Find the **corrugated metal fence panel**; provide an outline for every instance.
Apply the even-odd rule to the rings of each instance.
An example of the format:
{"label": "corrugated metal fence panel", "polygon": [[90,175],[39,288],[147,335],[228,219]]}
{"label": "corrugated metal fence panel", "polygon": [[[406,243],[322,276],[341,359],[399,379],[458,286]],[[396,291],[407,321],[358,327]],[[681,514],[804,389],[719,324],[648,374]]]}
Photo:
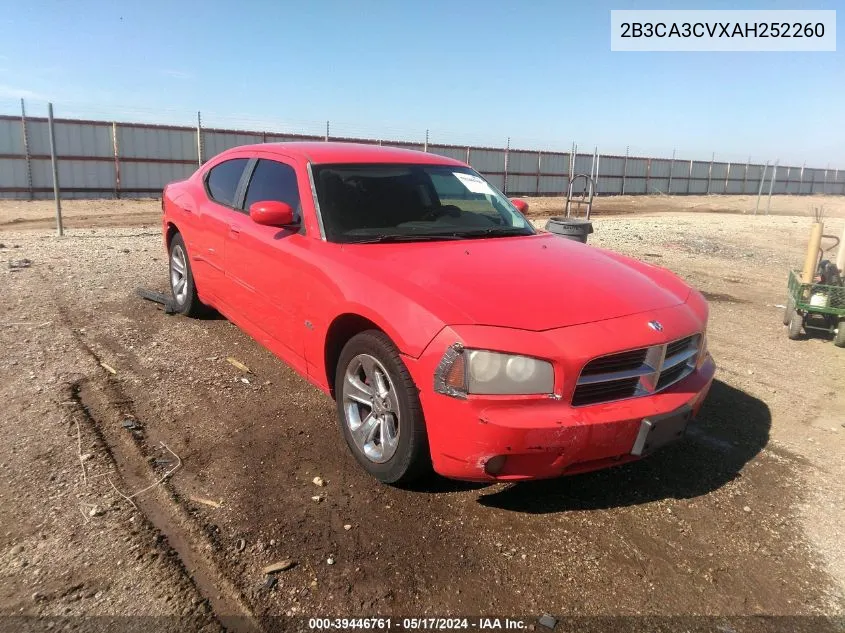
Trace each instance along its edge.
{"label": "corrugated metal fence panel", "polygon": [[[629,158],[628,161],[625,173],[626,177],[638,177],[645,178],[647,174],[648,164],[648,159],[638,158]],[[626,185],[626,191],[627,189],[627,183]]]}
{"label": "corrugated metal fence panel", "polygon": [[731,194],[739,194],[743,193],[743,188],[744,184],[742,180],[729,180],[727,184],[727,188],[726,193]]}
{"label": "corrugated metal fence panel", "polygon": [[462,162],[466,162],[466,149],[458,147],[449,147],[429,145],[429,152],[439,155],[458,160]]}
{"label": "corrugated metal fence panel", "polygon": [[689,185],[688,189],[689,193],[694,194],[705,194],[707,190],[707,180],[690,180],[688,184]]}
{"label": "corrugated metal fence panel", "polygon": [[731,179],[737,179],[742,180],[745,175],[746,165],[743,163],[731,163],[728,173],[728,177]]}
{"label": "corrugated metal fence panel", "polygon": [[203,159],[207,160],[228,149],[239,146],[258,143],[262,143],[262,135],[258,134],[220,132],[216,131],[203,131]]}
{"label": "corrugated metal fence panel", "polygon": [[649,189],[649,193],[668,193],[669,182],[669,178],[651,178],[648,184]]}
{"label": "corrugated metal fence panel", "polygon": [[315,136],[309,137],[294,136],[281,134],[272,134],[268,133],[266,136],[266,142],[270,143],[296,141],[310,140],[313,141],[320,141],[324,140],[324,137]]}
{"label": "corrugated metal fence panel", "polygon": [[473,149],[470,154],[470,163],[473,168],[480,172],[504,172],[504,150],[496,150]]}
{"label": "corrugated metal fence panel", "polygon": [[597,184],[597,193],[606,194],[620,194],[622,190],[622,177],[609,176],[607,177],[600,177]]}
{"label": "corrugated metal fence panel", "polygon": [[678,161],[676,160],[672,167],[672,175],[673,179],[678,178],[685,178],[688,176],[690,168],[690,161]]}
{"label": "corrugated metal fence panel", "polygon": [[559,194],[566,191],[568,184],[568,178],[561,176],[540,176],[540,194]]}
{"label": "corrugated metal fence panel", "polygon": [[625,183],[625,194],[638,194],[645,193],[646,189],[646,182],[645,178],[626,178]]}
{"label": "corrugated metal fence panel", "polygon": [[714,182],[718,180],[724,182],[727,176],[728,170],[728,163],[713,163],[712,167],[711,178]]}
{"label": "corrugated metal fence panel", "polygon": [[[109,192],[114,190],[115,183],[114,164],[109,162],[99,161],[65,160],[58,161],[59,184],[63,187],[79,189],[80,188],[103,190]],[[51,188],[53,184],[51,161],[47,159],[32,159],[32,172],[33,188]]]}
{"label": "corrugated metal fence panel", "polygon": [[105,157],[113,156],[113,143],[111,126],[103,125],[95,125],[88,123],[75,123],[55,122],[54,127],[55,131],[56,151],[58,156],[81,156],[92,157],[96,156]]}
{"label": "corrugated metal fence panel", "polygon": [[[625,157],[602,157],[600,161],[599,170],[599,176],[622,176],[625,165]],[[620,181],[620,191],[621,189],[621,179]]]}
{"label": "corrugated metal fence panel", "polygon": [[[569,168],[569,155],[557,153],[543,153],[541,161],[541,174],[568,174]],[[542,180],[541,182],[541,190],[542,188]]]}
{"label": "corrugated metal fence panel", "polygon": [[19,188],[27,188],[26,164],[25,159],[0,159],[0,187]]}
{"label": "corrugated metal fence panel", "polygon": [[670,168],[672,164],[670,160],[651,159],[651,169],[650,173],[652,178],[668,178],[670,172]]}
{"label": "corrugated metal fence panel", "polygon": [[196,132],[188,130],[160,129],[118,125],[117,130],[120,157],[132,158],[149,158],[187,160],[197,161],[197,147]]}
{"label": "corrugated metal fence panel", "polygon": [[193,165],[173,163],[126,162],[121,164],[121,189],[150,189],[158,191],[170,182],[187,178],[197,168]]}
{"label": "corrugated metal fence panel", "polygon": [[21,124],[20,121],[0,120],[0,154],[24,154],[24,148]]}
{"label": "corrugated metal fence panel", "polygon": [[536,174],[538,163],[538,156],[536,152],[512,151],[508,153],[508,173]]}
{"label": "corrugated metal fence panel", "polygon": [[[710,163],[708,162],[694,161],[692,167],[692,178],[702,178],[706,179],[708,176],[710,168]],[[706,189],[706,183],[705,185],[705,191]]]}
{"label": "corrugated metal fence panel", "polygon": [[33,121],[27,120],[27,129],[30,151],[31,155],[50,155],[49,134],[49,130],[47,122],[37,121]]}
{"label": "corrugated metal fence panel", "polygon": [[527,195],[536,193],[537,185],[537,180],[536,175],[515,175],[509,174],[507,192],[509,195],[520,194]]}
{"label": "corrugated metal fence panel", "polygon": [[574,162],[574,174],[590,175],[593,168],[593,155],[576,154]]}

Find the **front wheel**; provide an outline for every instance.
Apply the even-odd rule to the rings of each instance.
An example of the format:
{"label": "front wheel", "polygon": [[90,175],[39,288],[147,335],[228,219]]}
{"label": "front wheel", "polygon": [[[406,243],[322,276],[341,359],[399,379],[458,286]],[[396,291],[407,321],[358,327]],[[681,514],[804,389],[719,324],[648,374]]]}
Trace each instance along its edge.
{"label": "front wheel", "polygon": [[784,311],[783,320],[783,325],[789,325],[796,310],[795,305],[794,299],[790,296],[787,301]]}
{"label": "front wheel", "polygon": [[801,338],[803,323],[803,316],[796,311],[794,311],[787,326],[788,330],[788,338],[791,340],[797,340]]}
{"label": "front wheel", "polygon": [[383,483],[396,484],[408,484],[430,470],[430,458],[424,420],[417,389],[396,348],[387,336],[379,331],[369,330],[352,337],[343,348],[337,365],[335,387],[338,420],[345,439],[353,455],[366,471]]}
{"label": "front wheel", "polygon": [[187,316],[195,317],[203,314],[203,306],[198,297],[190,263],[184,241],[181,235],[177,233],[172,238],[169,245],[169,263],[170,283],[175,311]]}

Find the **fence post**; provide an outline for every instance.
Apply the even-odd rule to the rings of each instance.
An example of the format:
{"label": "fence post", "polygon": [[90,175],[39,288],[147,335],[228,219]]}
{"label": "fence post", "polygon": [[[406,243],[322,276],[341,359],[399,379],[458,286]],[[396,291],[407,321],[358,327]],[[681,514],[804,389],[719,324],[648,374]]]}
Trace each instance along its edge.
{"label": "fence post", "polygon": [[119,145],[117,133],[117,128],[116,121],[112,123],[113,150],[115,174],[115,195],[116,199],[120,199],[121,188],[120,175],[119,149]]}
{"label": "fence post", "polygon": [[595,165],[594,188],[594,193],[598,194],[599,185],[598,187],[599,180],[600,158],[600,154],[598,153],[597,146],[595,146]]}
{"label": "fence post", "polygon": [[802,194],[803,184],[804,171],[806,164],[806,160],[802,165],[801,170],[799,176],[799,194]]}
{"label": "fence post", "polygon": [[625,189],[627,173],[627,168],[629,152],[629,146],[626,146],[626,152],[624,160],[623,169],[622,181],[621,194],[624,195],[625,193]]}
{"label": "fence post", "polygon": [[742,193],[743,195],[747,193],[747,180],[751,157],[749,157],[746,163],[743,179],[743,184]]}
{"label": "fence post", "polygon": [[711,158],[708,170],[708,178],[706,194],[709,195],[711,191],[712,170],[715,157],[715,152],[713,152]]}
{"label": "fence post", "polygon": [[822,193],[825,194],[827,193],[828,175],[829,167],[829,163],[828,163],[825,169],[823,177],[823,188]]}
{"label": "fence post", "polygon": [[673,147],[672,157],[670,162],[669,179],[668,178],[667,194],[671,194],[671,191],[673,174],[676,150]]}
{"label": "fence post", "polygon": [[724,190],[723,193],[726,194],[728,193],[728,186],[730,174],[731,166],[731,164],[730,160],[727,164],[727,168],[725,178]]}
{"label": "fence post", "polygon": [[470,161],[471,149],[469,146],[467,146],[466,151],[466,159],[465,161],[467,165],[470,165]]}
{"label": "fence post", "polygon": [[757,203],[756,203],[754,215],[756,216],[758,212],[759,208],[760,200],[767,170],[768,169],[769,161],[766,161],[762,174],[760,178],[760,182],[758,192]]}
{"label": "fence post", "polygon": [[429,129],[426,129],[424,147],[424,152],[428,152],[429,136]]}
{"label": "fence post", "polygon": [[56,211],[57,236],[61,237],[63,234],[63,228],[61,208],[61,202],[55,139],[55,135],[52,103],[48,103],[48,120],[49,136],[51,157],[53,180],[53,186]]}
{"label": "fence post", "polygon": [[510,137],[507,137],[507,144],[505,149],[504,160],[504,172],[503,193],[507,195],[508,187],[508,173],[509,161],[510,141]]}
{"label": "fence post", "polygon": [[769,215],[773,188],[774,183],[776,179],[777,167],[778,167],[779,159],[777,159],[773,167],[772,178],[771,176],[770,183],[766,211],[766,215]]}
{"label": "fence post", "polygon": [[648,195],[649,193],[650,185],[651,163],[651,158],[647,158],[647,169],[645,187],[645,194]]}
{"label": "fence post", "polygon": [[688,174],[686,192],[689,195],[690,191],[693,169],[693,161],[692,159],[689,161]]}
{"label": "fence post", "polygon": [[326,124],[325,141],[328,142],[330,137],[330,124],[328,120],[327,119]]}
{"label": "fence post", "polygon": [[540,186],[542,166],[542,151],[538,151],[538,155],[537,172],[536,181],[535,194],[539,196],[540,194]]}
{"label": "fence post", "polygon": [[25,109],[25,103],[23,98],[21,98],[21,115],[22,139],[25,156],[26,173],[27,181],[27,186],[30,200],[34,200],[34,192],[32,179],[31,158]]}
{"label": "fence post", "polygon": [[198,167],[201,167],[203,163],[203,146],[202,135],[201,114],[199,110],[197,113],[197,153]]}

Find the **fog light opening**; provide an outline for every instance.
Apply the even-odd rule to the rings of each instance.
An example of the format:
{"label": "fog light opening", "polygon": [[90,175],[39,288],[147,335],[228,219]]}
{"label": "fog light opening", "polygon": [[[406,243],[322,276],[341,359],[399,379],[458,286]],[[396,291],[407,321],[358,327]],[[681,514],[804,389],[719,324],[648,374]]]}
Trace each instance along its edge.
{"label": "fog light opening", "polygon": [[484,467],[485,473],[492,476],[498,475],[504,468],[507,459],[507,455],[499,455],[490,458],[485,462]]}

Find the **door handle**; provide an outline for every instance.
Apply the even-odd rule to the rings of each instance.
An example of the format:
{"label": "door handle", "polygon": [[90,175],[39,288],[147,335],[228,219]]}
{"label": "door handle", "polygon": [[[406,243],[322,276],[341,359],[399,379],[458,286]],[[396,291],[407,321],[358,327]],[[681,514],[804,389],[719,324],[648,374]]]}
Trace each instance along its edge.
{"label": "door handle", "polygon": [[238,238],[240,234],[240,227],[236,226],[230,226],[229,228],[230,234],[230,238],[233,239],[238,239]]}

